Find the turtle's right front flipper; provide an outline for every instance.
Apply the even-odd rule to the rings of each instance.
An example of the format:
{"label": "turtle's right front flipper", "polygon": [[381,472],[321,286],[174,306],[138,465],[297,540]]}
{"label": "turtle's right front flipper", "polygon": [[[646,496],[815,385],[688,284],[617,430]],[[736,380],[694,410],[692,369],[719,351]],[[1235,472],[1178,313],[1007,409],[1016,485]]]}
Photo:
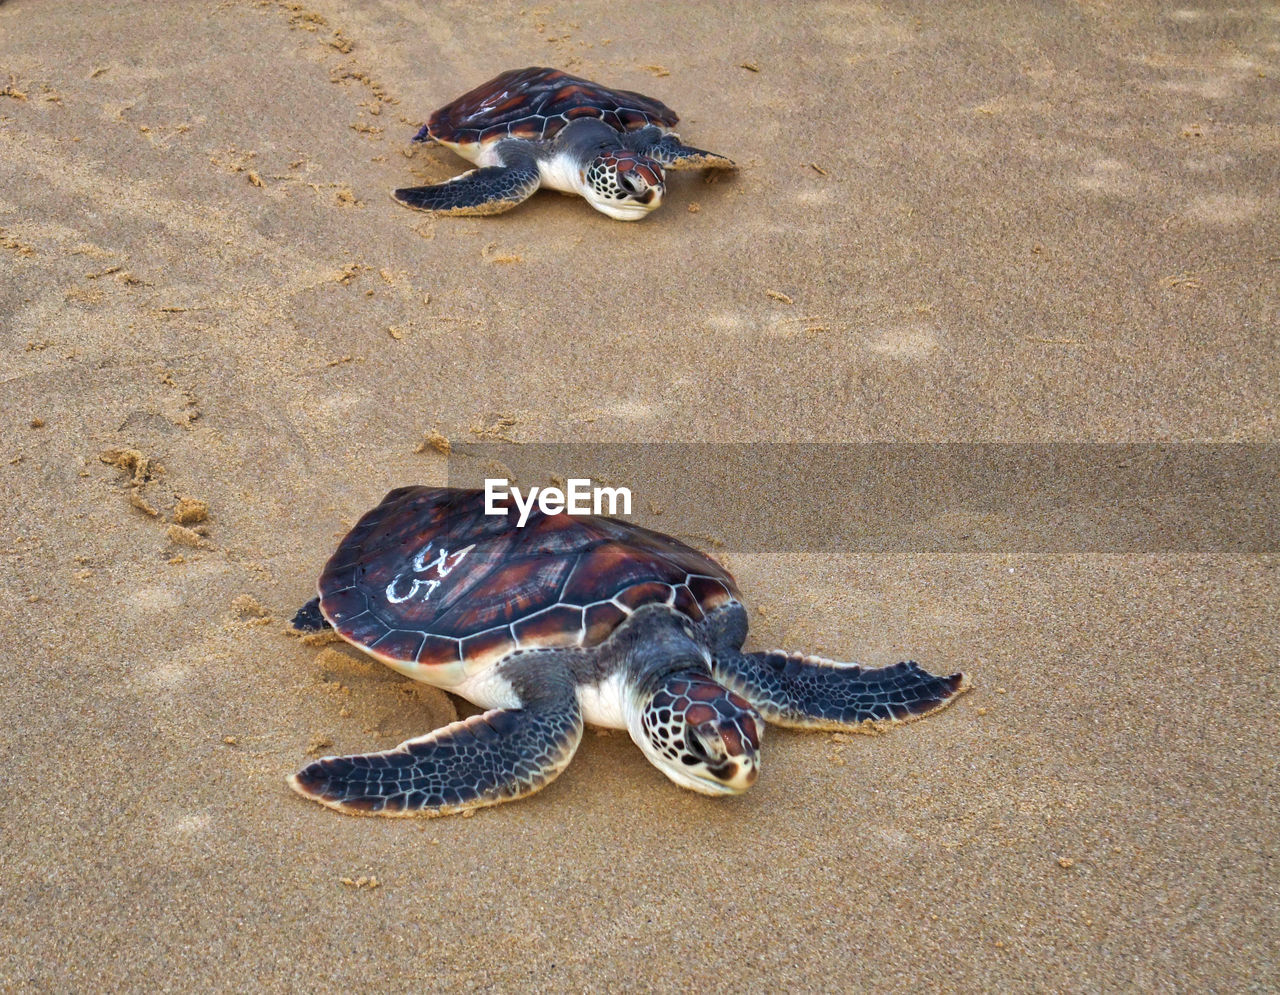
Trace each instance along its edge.
{"label": "turtle's right front flipper", "polygon": [[488,166],[473,170],[440,184],[395,190],[392,197],[406,207],[451,215],[491,215],[507,211],[529,198],[539,188],[541,180],[537,164],[530,156],[528,160],[509,165]]}
{"label": "turtle's right front flipper", "polygon": [[746,698],[768,722],[798,728],[857,731],[876,728],[880,723],[904,722],[921,718],[948,705],[971,686],[966,675],[958,672],[947,676],[933,675],[912,661],[881,668],[867,668],[854,664],[844,664],[820,658],[774,651],[766,653],[733,653],[715,657],[712,670],[717,680]]}
{"label": "turtle's right front flipper", "polygon": [[531,794],[546,786],[568,765],[582,738],[583,718],[570,682],[553,678],[526,696],[523,708],[490,711],[464,719],[380,753],[318,759],[288,779],[292,788],[302,795],[345,814],[397,816],[438,816],[496,804]]}

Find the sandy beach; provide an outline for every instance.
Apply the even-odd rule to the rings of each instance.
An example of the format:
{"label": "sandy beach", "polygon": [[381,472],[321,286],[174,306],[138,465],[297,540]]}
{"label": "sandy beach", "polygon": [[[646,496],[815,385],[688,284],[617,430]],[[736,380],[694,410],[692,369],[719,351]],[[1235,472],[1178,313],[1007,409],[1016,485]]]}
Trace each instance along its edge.
{"label": "sandy beach", "polygon": [[[752,648],[785,647],[878,666],[904,659],[971,674],[975,689],[942,714],[878,737],[769,731],[759,783],[734,800],[712,800],[672,786],[622,733],[588,733],[569,770],[537,796],[461,819],[349,819],[291,794],[284,779],[316,755],[385,749],[472,710],[344,646],[302,642],[287,626],[339,538],[393,486],[446,482],[444,447],[486,443],[1276,442],[1280,310],[1280,7],[1080,2],[1032,9],[1020,4],[502,4],[278,0],[84,3],[0,2],[0,756],[1,990],[26,991],[694,990],[1081,991],[1270,990],[1280,985],[1276,545],[1107,550],[872,551],[812,542],[734,544],[768,482],[743,478],[719,494],[716,534],[686,537],[723,557],[753,609]],[[550,191],[499,217],[437,218],[393,203],[390,190],[456,176],[467,164],[409,141],[430,111],[504,69],[543,64],[659,98],[680,112],[682,138],[736,159],[734,175],[672,174],[663,206],[643,223],[622,224]],[[682,534],[679,495],[666,481],[658,528]],[[797,472],[794,501],[823,483]]]}

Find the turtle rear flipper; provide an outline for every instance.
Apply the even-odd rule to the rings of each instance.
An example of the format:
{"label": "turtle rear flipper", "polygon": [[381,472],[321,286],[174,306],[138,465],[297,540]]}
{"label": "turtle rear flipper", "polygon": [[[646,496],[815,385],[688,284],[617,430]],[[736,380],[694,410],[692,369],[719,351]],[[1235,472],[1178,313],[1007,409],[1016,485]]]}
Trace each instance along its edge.
{"label": "turtle rear flipper", "polygon": [[935,676],[910,660],[881,668],[868,668],[809,656],[777,652],[737,654],[714,658],[713,672],[718,680],[747,699],[769,723],[798,728],[855,731],[865,723],[894,723],[912,721],[945,707],[971,686],[966,675],[958,672],[947,676]]}
{"label": "turtle rear flipper", "polygon": [[412,139],[413,143],[420,144],[429,147],[438,146],[443,144],[430,133],[430,124],[428,123],[422,126]]}
{"label": "turtle rear flipper", "polygon": [[529,198],[540,186],[541,178],[537,163],[530,157],[514,164],[489,166],[473,170],[440,184],[395,190],[393,196],[396,201],[410,208],[452,215],[491,215],[507,211]]}
{"label": "turtle rear flipper", "polygon": [[384,752],[340,757],[321,757],[288,779],[292,788],[300,794],[345,814],[394,816],[443,815],[496,804],[532,794],[549,784],[569,763],[582,738],[583,718],[571,682],[553,679],[525,697],[523,708],[493,710],[455,722]]}
{"label": "turtle rear flipper", "polygon": [[292,627],[296,630],[307,632],[316,632],[331,628],[330,624],[320,611],[319,598],[317,597],[310,600],[297,611],[291,622]]}

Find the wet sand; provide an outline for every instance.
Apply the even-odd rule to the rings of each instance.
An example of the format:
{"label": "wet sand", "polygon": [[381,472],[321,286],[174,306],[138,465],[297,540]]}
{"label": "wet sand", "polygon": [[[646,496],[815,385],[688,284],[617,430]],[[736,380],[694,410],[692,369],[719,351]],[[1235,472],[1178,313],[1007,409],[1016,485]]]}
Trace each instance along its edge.
{"label": "wet sand", "polygon": [[[0,419],[0,678],[3,682],[0,987],[36,990],[347,990],[369,987],[722,989],[750,984],[813,990],[1224,990],[1277,985],[1275,555],[725,552],[755,614],[752,641],[880,665],[911,657],[938,671],[969,670],[976,688],[946,713],[878,738],[771,732],[757,787],[727,802],[676,789],[620,734],[588,735],[568,772],[536,797],[460,819],[348,819],[291,795],[284,779],[314,753],[383,749],[451,718],[453,704],[341,646],[306,646],[286,630],[336,539],[392,486],[444,481],[446,458],[423,439],[549,441],[1276,441],[1280,24],[1274,10],[1081,4],[1069,7],[796,4],[775,15],[700,5],[258,2],[79,5],[13,0],[0,6]],[[736,177],[675,176],[662,209],[642,224],[619,225],[575,199],[544,193],[503,217],[433,219],[393,204],[390,189],[454,176],[463,163],[408,141],[429,110],[504,68],[543,63],[659,97],[683,114],[682,137],[738,160]],[[723,536],[753,514],[753,480],[723,494]]]}

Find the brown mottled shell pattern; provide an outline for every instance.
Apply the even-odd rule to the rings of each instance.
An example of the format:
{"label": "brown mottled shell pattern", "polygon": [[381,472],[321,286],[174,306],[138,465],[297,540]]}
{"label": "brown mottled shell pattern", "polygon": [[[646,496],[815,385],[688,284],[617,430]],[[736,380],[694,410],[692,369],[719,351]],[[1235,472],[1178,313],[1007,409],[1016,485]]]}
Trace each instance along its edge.
{"label": "brown mottled shell pattern", "polygon": [[732,576],[708,556],[667,536],[614,519],[595,516],[546,515],[535,509],[522,529],[514,505],[507,516],[485,516],[483,491],[408,486],[391,492],[351,530],[326,565],[319,582],[321,610],[339,634],[393,665],[460,666],[472,673],[518,648],[592,646],[603,642],[626,617],[645,604],[667,604],[696,621],[715,608],[739,599]]}
{"label": "brown mottled shell pattern", "polygon": [[483,143],[513,137],[537,141],[552,139],[569,121],[581,117],[597,117],[619,131],[632,131],[653,124],[672,129],[679,118],[666,104],[635,92],[609,88],[552,68],[533,67],[508,71],[474,89],[434,112],[424,130],[431,139],[457,145]]}

